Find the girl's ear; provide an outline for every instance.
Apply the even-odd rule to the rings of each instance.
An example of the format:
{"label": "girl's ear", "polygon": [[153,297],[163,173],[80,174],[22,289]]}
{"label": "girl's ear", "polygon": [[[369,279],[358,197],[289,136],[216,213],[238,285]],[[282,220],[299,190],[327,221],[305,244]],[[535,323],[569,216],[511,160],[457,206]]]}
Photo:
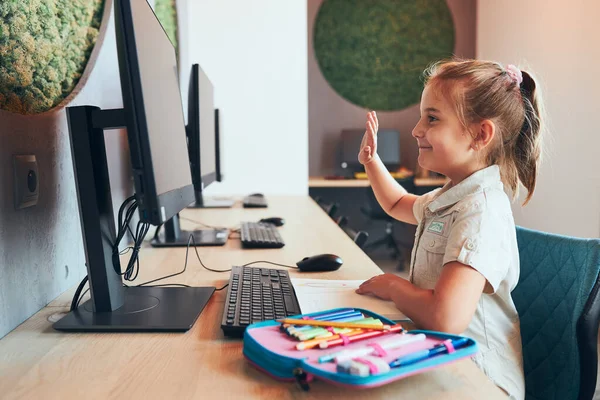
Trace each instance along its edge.
{"label": "girl's ear", "polygon": [[473,139],[472,147],[477,150],[484,148],[491,143],[496,133],[496,127],[493,121],[486,119],[478,123],[477,129],[478,135]]}

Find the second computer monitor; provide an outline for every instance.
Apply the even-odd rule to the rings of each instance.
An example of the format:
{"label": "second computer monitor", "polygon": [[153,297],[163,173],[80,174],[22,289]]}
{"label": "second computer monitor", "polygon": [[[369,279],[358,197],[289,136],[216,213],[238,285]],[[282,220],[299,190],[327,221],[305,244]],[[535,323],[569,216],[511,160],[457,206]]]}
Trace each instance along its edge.
{"label": "second computer monitor", "polygon": [[220,166],[220,152],[218,139],[219,127],[217,119],[219,114],[214,110],[214,87],[206,74],[198,64],[194,64],[192,68],[189,86],[188,101],[188,123],[187,132],[191,170],[196,198],[196,203],[191,206],[197,208],[232,207],[233,201],[229,199],[208,199],[202,194],[206,187],[216,181],[221,181]]}

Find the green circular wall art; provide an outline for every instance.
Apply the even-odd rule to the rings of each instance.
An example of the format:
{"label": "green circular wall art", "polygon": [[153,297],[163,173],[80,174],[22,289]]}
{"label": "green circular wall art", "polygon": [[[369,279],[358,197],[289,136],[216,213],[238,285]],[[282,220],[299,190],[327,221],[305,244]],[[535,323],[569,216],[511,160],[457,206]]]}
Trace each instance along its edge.
{"label": "green circular wall art", "polygon": [[156,0],[154,7],[155,15],[156,15],[176,50],[177,52],[177,25],[176,0]]}
{"label": "green circular wall art", "polygon": [[315,19],[313,40],[315,55],[322,74],[334,90],[342,97],[354,104],[369,109],[387,111],[400,110],[419,102],[423,86],[421,73],[430,63],[452,55],[454,47],[454,28],[451,14],[445,0],[324,0]]}
{"label": "green circular wall art", "polygon": [[88,60],[98,35],[103,13],[104,0],[0,0],[0,109],[23,114],[33,114],[46,111],[54,107],[69,95],[79,80]]}

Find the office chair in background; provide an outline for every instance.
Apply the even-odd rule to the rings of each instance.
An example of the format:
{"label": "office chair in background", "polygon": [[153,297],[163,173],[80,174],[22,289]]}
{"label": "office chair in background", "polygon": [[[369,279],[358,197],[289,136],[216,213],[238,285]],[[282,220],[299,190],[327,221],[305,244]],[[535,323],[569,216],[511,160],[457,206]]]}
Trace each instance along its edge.
{"label": "office chair in background", "polygon": [[318,196],[314,198],[315,202],[333,219],[334,219],[336,214],[340,207],[338,203],[328,203]]}
{"label": "office chair in background", "polygon": [[[385,221],[384,236],[380,239],[374,242],[367,244],[364,249],[367,252],[372,251],[380,247],[384,246],[391,251],[391,256],[398,261],[398,269],[402,270],[406,259],[405,254],[407,251],[409,254],[413,246],[413,241],[408,242],[398,241],[395,234],[397,227],[407,228],[408,225],[393,218],[384,211],[379,204],[372,189],[369,186],[367,196],[367,204],[359,209],[363,214],[373,221]],[[397,180],[409,193],[414,193],[415,189],[413,177]]]}
{"label": "office chair in background", "polygon": [[340,216],[336,221],[339,227],[363,250],[365,244],[369,237],[368,232],[362,231],[357,231],[353,229],[348,226],[348,218],[344,216]]}
{"label": "office chair in background", "polygon": [[597,377],[597,345],[600,314],[600,240],[569,237],[516,227],[520,261],[520,279],[512,294],[520,319],[526,389],[525,400],[549,399],[574,400],[591,400],[594,395]]}

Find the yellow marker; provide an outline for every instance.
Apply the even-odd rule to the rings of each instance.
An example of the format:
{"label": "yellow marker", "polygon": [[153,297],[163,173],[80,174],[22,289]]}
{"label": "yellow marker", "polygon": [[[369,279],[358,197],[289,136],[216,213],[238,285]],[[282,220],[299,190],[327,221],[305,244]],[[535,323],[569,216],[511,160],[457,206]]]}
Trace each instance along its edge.
{"label": "yellow marker", "polygon": [[366,324],[347,322],[324,321],[320,320],[310,320],[288,319],[277,320],[277,322],[284,324],[305,325],[314,326],[341,328],[370,329],[375,330],[384,331],[390,329],[390,325],[374,324]]}

